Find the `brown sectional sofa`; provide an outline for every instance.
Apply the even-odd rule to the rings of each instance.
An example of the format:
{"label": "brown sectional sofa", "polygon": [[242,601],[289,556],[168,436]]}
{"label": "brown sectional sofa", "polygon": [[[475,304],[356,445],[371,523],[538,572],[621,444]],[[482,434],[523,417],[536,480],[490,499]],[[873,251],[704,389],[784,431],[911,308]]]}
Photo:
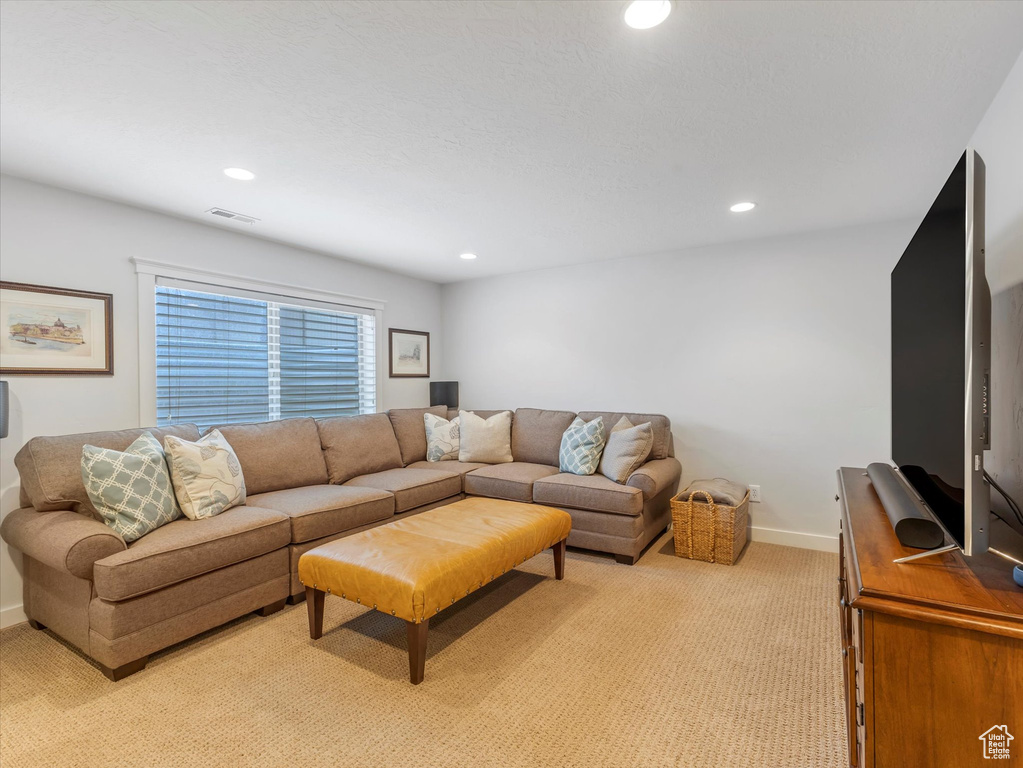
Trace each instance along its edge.
{"label": "brown sectional sofa", "polygon": [[[129,544],[99,520],[81,481],[80,456],[85,443],[123,451],[144,429],[32,438],[16,456],[23,508],[9,513],[0,529],[3,540],[23,554],[24,609],[34,627],[48,627],[98,662],[106,675],[116,680],[145,666],[148,655],[252,611],[266,615],[305,597],[297,576],[299,556],[322,543],[472,495],[539,503],[568,510],[574,520],[569,545],[611,553],[629,565],[668,524],[670,499],[678,487],[682,467],[674,457],[669,419],[655,414],[579,413],[587,421],[601,414],[609,428],[624,414],[634,423],[651,422],[655,437],[651,458],[621,486],[600,475],[582,477],[558,472],[560,438],[576,413],[521,408],[513,413],[512,463],[494,465],[454,462],[427,463],[423,412],[454,416],[442,407],[317,420],[307,418],[219,427],[239,458],[247,486],[247,503],[204,521],[176,520]],[[194,424],[150,429],[159,440],[170,434],[194,441],[200,436]],[[499,411],[475,411],[485,417]]]}

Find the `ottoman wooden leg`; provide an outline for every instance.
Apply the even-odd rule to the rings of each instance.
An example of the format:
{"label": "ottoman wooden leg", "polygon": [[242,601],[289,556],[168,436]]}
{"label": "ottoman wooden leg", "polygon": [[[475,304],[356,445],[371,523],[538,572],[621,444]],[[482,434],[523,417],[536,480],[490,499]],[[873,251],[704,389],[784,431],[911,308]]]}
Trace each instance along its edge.
{"label": "ottoman wooden leg", "polygon": [[409,658],[410,682],[417,685],[423,681],[424,675],[427,640],[429,619],[425,619],[419,624],[406,620]]}
{"label": "ottoman wooden leg", "polygon": [[562,580],[564,577],[564,570],[566,547],[567,539],[557,542],[552,548],[554,557],[555,575],[557,580]]}
{"label": "ottoman wooden leg", "polygon": [[327,593],[315,589],[311,587],[306,587],[306,598],[308,613],[310,637],[315,640],[320,638],[322,634],[324,600]]}

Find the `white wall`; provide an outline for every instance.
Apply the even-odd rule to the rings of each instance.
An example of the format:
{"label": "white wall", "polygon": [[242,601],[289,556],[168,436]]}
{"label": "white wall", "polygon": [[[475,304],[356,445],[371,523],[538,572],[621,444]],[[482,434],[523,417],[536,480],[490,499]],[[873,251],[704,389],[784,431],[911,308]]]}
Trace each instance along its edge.
{"label": "white wall", "polygon": [[915,230],[915,222],[902,222],[689,250],[680,253],[629,259],[458,283],[444,286],[445,376],[459,380],[464,407],[531,407],[659,412],[670,416],[685,483],[697,478],[720,476],[761,486],[764,502],[751,507],[756,538],[834,550],[838,526],[835,470],[842,465],[860,466],[890,458],[889,274]]}
{"label": "white wall", "polygon": [[[129,260],[132,256],[387,301],[383,325],[431,331],[433,370],[440,367],[440,285],[247,236],[7,176],[0,176],[0,277],[5,280],[111,293],[114,297],[115,375],[111,377],[6,376],[11,391],[11,424],[9,437],[0,442],[0,516],[18,507],[18,478],[13,462],[14,453],[32,436],[139,426],[139,394],[136,274]],[[4,543],[0,548],[0,626],[22,620],[20,566]],[[380,407],[428,406],[427,379],[389,379],[384,375]]]}
{"label": "white wall", "polygon": [[971,138],[970,145],[982,156],[986,166],[986,270],[992,293],[996,294],[1023,282],[1023,138],[1023,54],[1021,54]]}

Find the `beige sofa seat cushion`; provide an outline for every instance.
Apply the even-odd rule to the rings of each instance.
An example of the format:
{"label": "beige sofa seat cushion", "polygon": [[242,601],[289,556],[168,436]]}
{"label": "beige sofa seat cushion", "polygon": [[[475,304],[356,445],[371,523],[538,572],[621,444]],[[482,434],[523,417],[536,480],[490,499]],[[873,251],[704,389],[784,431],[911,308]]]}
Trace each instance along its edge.
{"label": "beige sofa seat cushion", "polygon": [[387,413],[397,440],[403,465],[407,466],[415,462],[425,460],[427,455],[427,439],[424,420],[424,415],[428,413],[441,418],[446,418],[447,409],[444,405],[426,408],[391,409]]}
{"label": "beige sofa seat cushion", "polygon": [[60,436],[43,436],[31,438],[16,454],[15,460],[24,492],[32,506],[39,511],[72,510],[92,517],[97,520],[102,519],[90,500],[82,479],[81,462],[83,446],[87,444],[100,448],[123,451],[145,432],[150,432],[162,446],[165,437],[174,436],[191,441],[199,440],[199,431],[193,423],[160,428],[145,428],[75,434]]}
{"label": "beige sofa seat cushion", "polygon": [[576,414],[566,411],[543,410],[530,408],[518,408],[515,413],[512,429],[512,453],[514,461],[557,466],[559,462],[559,453],[564,433],[576,418]]}
{"label": "beige sofa seat cushion", "polygon": [[603,512],[614,514],[636,516],[642,514],[644,499],[642,491],[638,488],[618,484],[600,474],[584,476],[562,473],[537,480],[533,486],[533,501],[540,504]]}
{"label": "beige sofa seat cushion", "polygon": [[337,417],[317,420],[320,439],[327,467],[330,483],[342,484],[355,477],[403,467],[399,445],[387,414],[379,413],[347,417]]}
{"label": "beige sofa seat cushion", "polygon": [[349,487],[374,488],[394,494],[396,514],[460,494],[462,489],[462,483],[459,475],[430,469],[399,468],[360,476],[348,481],[345,485]]}
{"label": "beige sofa seat cushion", "polygon": [[490,465],[474,462],[446,461],[437,462],[421,461],[408,466],[409,468],[433,470],[452,473],[459,476],[462,487],[462,492],[465,492],[465,478],[467,474],[476,470],[481,469]]}
{"label": "beige sofa seat cushion", "polygon": [[533,485],[537,480],[560,473],[557,467],[532,463],[515,462],[490,466],[465,474],[465,493],[472,495],[526,502],[533,501]]}
{"label": "beige sofa seat cushion", "polygon": [[247,494],[252,495],[273,491],[328,483],[328,477],[316,422],[313,418],[294,418],[277,421],[259,423],[227,425],[216,427],[232,447],[242,468]]}
{"label": "beige sofa seat cushion", "polygon": [[424,469],[450,473],[464,477],[467,473],[490,466],[491,465],[475,462],[463,462],[451,460],[438,462],[422,461],[410,464],[408,468],[413,469]]}
{"label": "beige sofa seat cushion", "polygon": [[291,522],[291,543],[300,543],[342,532],[391,517],[394,513],[394,497],[390,492],[369,488],[328,485],[315,485],[260,494],[249,498],[250,504],[280,512],[288,516]]}
{"label": "beige sofa seat cushion", "polygon": [[618,422],[624,417],[633,425],[637,426],[646,423],[650,423],[653,433],[653,443],[649,459],[661,459],[668,458],[673,454],[673,450],[670,421],[667,416],[656,414],[633,413],[623,412],[594,412],[580,412],[577,416],[588,422],[599,416],[603,417],[605,426],[609,433]]}
{"label": "beige sofa seat cushion", "polygon": [[236,563],[249,559],[288,545],[291,539],[291,525],[288,517],[281,512],[249,506],[239,506],[227,510],[216,516],[199,520],[182,519],[166,524],[134,542],[124,551],[109,556],[93,564],[96,594],[105,600],[119,601],[155,590]]}

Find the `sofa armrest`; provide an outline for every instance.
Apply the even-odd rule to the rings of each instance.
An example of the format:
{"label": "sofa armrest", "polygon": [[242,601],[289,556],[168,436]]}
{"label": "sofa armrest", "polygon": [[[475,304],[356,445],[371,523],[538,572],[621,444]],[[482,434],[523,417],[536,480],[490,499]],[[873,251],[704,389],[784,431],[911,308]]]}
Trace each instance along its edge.
{"label": "sofa armrest", "polygon": [[14,549],[55,569],[65,571],[80,579],[93,580],[93,565],[96,561],[128,548],[123,538],[103,523],[78,513],[66,510],[62,511],[42,512],[30,508],[15,510],[8,514],[0,527],[0,536]]}
{"label": "sofa armrest", "polygon": [[670,487],[673,494],[677,489],[681,476],[682,466],[676,458],[666,458],[649,461],[631,474],[627,481],[626,485],[641,489],[645,500],[649,500]]}

